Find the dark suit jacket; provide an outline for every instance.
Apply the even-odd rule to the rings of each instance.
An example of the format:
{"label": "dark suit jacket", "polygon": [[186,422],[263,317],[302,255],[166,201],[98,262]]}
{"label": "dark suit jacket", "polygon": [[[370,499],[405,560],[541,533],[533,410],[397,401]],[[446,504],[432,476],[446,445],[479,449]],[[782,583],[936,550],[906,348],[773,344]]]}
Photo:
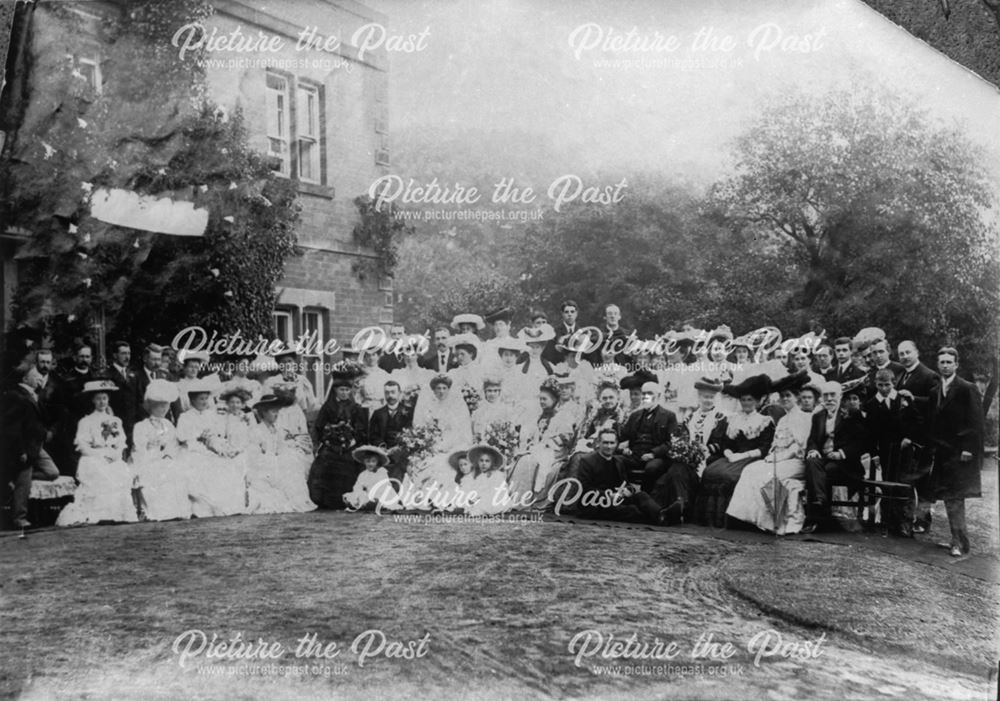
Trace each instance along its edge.
{"label": "dark suit jacket", "polygon": [[555,327],[555,331],[556,337],[550,340],[547,344],[541,355],[543,359],[553,364],[561,362],[564,357],[564,353],[555,349],[557,341],[563,336],[573,333],[581,327],[578,322],[575,328],[571,330],[566,327],[565,323],[561,321]]}
{"label": "dark suit jacket", "polygon": [[401,369],[405,367],[405,363],[401,357],[394,353],[384,353],[379,359],[378,366],[387,373],[397,369]]}
{"label": "dark suit jacket", "polygon": [[63,414],[68,408],[62,404],[63,392],[60,379],[54,372],[50,372],[44,387],[38,390],[37,394],[44,423],[48,430],[55,431],[63,419]]}
{"label": "dark suit jacket", "polygon": [[[656,459],[669,459],[671,437],[678,426],[675,413],[657,404],[653,410],[650,431],[654,445],[650,451]],[[641,457],[632,444],[638,437],[645,410],[641,409],[634,412],[629,416],[621,433],[621,440],[630,442],[629,446],[636,458]]]}
{"label": "dark suit jacket", "polygon": [[912,371],[908,372],[904,369],[897,379],[896,387],[898,391],[907,390],[913,395],[914,399],[910,406],[904,409],[903,421],[907,437],[919,443],[924,444],[928,441],[917,438],[929,423],[932,406],[932,395],[936,392],[940,379],[937,373],[919,362]]}
{"label": "dark suit jacket", "polygon": [[[864,418],[858,413],[849,416],[842,406],[835,421],[833,443],[833,449],[845,452],[846,461],[853,464],[860,465],[860,456],[871,450],[871,444]],[[823,449],[829,435],[826,426],[828,411],[824,408],[813,415],[811,431],[807,444],[807,452],[815,450],[825,457]]]}
{"label": "dark suit jacket", "polygon": [[[135,422],[137,423],[149,416],[144,407],[144,399],[146,390],[151,381],[144,366],[133,374],[135,374],[134,382],[135,412]],[[152,371],[153,379],[168,379],[166,373],[159,369]],[[179,412],[179,401],[176,407],[172,407],[172,412]],[[176,422],[176,414],[171,418]]]}
{"label": "dark suit jacket", "polygon": [[412,428],[413,415],[411,410],[400,403],[395,416],[390,416],[388,407],[383,406],[375,410],[371,417],[369,428],[369,443],[378,446],[383,446],[388,449],[397,445],[400,432],[405,428]]}
{"label": "dark suit jacket", "polygon": [[[932,495],[941,499],[951,499],[981,496],[981,472],[984,449],[984,419],[981,396],[975,385],[955,375],[946,394],[941,396],[940,385],[932,397],[933,405],[930,426],[930,435],[936,449],[934,468],[932,475]],[[962,450],[972,454],[972,459],[965,462],[959,461]]]}
{"label": "dark suit jacket", "polygon": [[[581,487],[581,499],[584,494],[595,491],[614,490],[627,480],[627,472],[623,457],[615,454],[609,461],[595,451],[584,456],[580,460],[578,476]],[[588,509],[581,507],[581,511],[585,513]]]}
{"label": "dark suit jacket", "polygon": [[137,375],[131,368],[126,368],[126,375],[120,373],[112,363],[108,368],[109,376],[118,388],[118,392],[109,393],[109,404],[115,415],[121,419],[126,433],[130,441],[132,428],[136,422],[137,408],[136,393]]}
{"label": "dark suit jacket", "polygon": [[38,459],[46,437],[46,429],[41,409],[38,403],[24,387],[17,385],[4,393],[2,412],[2,443],[0,447],[3,465],[0,465],[4,475],[12,475],[21,470],[34,466]]}
{"label": "dark suit jacket", "polygon": [[441,368],[438,355],[436,348],[434,348],[419,359],[418,364],[424,368],[434,370],[435,372],[442,373],[454,368],[458,367],[458,362],[454,352],[449,352],[446,368]]}
{"label": "dark suit jacket", "polygon": [[860,369],[851,362],[845,372],[841,372],[838,365],[834,365],[829,374],[824,374],[827,380],[831,380],[843,384],[848,381],[856,379],[865,376],[865,372]]}

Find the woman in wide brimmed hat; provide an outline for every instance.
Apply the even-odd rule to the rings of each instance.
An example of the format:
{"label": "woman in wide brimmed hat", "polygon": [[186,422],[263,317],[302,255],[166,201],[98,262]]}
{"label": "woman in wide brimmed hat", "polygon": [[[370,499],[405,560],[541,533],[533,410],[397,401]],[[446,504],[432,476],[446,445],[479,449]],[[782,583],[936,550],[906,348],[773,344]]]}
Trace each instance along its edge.
{"label": "woman in wide brimmed hat", "polygon": [[[682,428],[686,430],[690,439],[703,445],[706,449],[706,456],[713,456],[719,454],[722,436],[726,426],[726,415],[716,407],[716,402],[724,387],[723,383],[711,378],[701,378],[693,383],[694,389],[697,393],[698,405],[695,409],[687,414],[681,423]],[[701,464],[693,466],[698,470],[699,476],[703,474],[706,464],[704,459]]]}
{"label": "woman in wide brimmed hat", "polygon": [[134,475],[122,458],[127,442],[122,421],[112,413],[109,404],[109,394],[119,390],[112,380],[86,381],[81,393],[90,399],[93,408],[91,413],[81,418],[77,425],[75,445],[80,455],[76,477],[80,483],[74,495],[74,501],[67,505],[59,515],[56,526],[68,526],[104,521],[119,522],[133,522],[138,519],[132,495]]}
{"label": "woman in wide brimmed hat", "polygon": [[306,476],[312,456],[302,451],[296,436],[289,433],[280,423],[279,416],[281,411],[290,406],[298,408],[295,404],[289,405],[287,399],[273,394],[266,394],[253,406],[260,422],[251,429],[251,448],[246,455],[247,512],[255,514],[300,512],[311,511],[316,507],[310,499]]}
{"label": "woman in wide brimmed hat", "polygon": [[474,335],[485,328],[485,323],[482,317],[476,314],[468,313],[463,313],[454,316],[451,323],[451,328],[461,334],[470,334]]}
{"label": "woman in wide brimmed hat", "polygon": [[725,512],[736,484],[744,467],[764,456],[769,450],[774,431],[774,423],[770,417],[758,412],[762,399],[771,392],[772,386],[769,378],[762,374],[748,378],[741,383],[724,387],[722,393],[739,399],[741,412],[727,416],[720,427],[720,441],[717,451],[707,459],[695,512],[695,518],[703,524],[721,527],[725,525]]}
{"label": "woman in wide brimmed hat", "polygon": [[321,509],[344,509],[343,494],[352,490],[358,474],[358,466],[351,456],[351,451],[356,445],[366,442],[369,429],[367,412],[355,401],[353,385],[362,372],[360,366],[348,361],[341,361],[332,368],[331,379],[331,390],[319,412],[313,427],[313,436],[317,451],[309,472],[308,482],[310,499]]}
{"label": "woman in wide brimmed hat", "polygon": [[178,459],[178,468],[186,471],[192,506],[192,515],[199,517],[209,517],[245,513],[245,461],[238,457],[234,458],[227,457],[223,436],[223,418],[216,410],[211,397],[221,391],[221,384],[216,376],[193,380],[186,387],[191,407],[180,415],[177,426],[177,436],[182,446]]}
{"label": "woman in wide brimmed hat", "polygon": [[761,529],[779,534],[788,534],[800,532],[806,519],[803,506],[805,489],[805,454],[812,423],[812,413],[801,409],[795,398],[804,391],[809,379],[805,372],[780,380],[774,387],[786,412],[777,423],[770,448],[766,456],[745,466],[734,490],[726,514],[731,518],[752,524]]}
{"label": "woman in wide brimmed hat", "polygon": [[136,483],[140,491],[140,502],[144,518],[155,521],[188,518],[192,515],[186,473],[178,468],[176,461],[180,448],[175,428],[167,416],[171,404],[178,399],[177,385],[164,379],[153,379],[147,387],[144,397],[144,404],[148,417],[136,424],[133,430],[133,445],[132,458],[137,477]]}

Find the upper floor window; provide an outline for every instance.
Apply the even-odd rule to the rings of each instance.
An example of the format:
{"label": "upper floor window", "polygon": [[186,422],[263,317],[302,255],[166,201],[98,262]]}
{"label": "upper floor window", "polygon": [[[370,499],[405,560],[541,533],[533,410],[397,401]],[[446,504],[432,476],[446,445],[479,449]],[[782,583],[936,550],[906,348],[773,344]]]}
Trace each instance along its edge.
{"label": "upper floor window", "polygon": [[321,86],[295,80],[292,76],[284,75],[268,71],[266,75],[267,123],[268,153],[276,159],[276,171],[282,175],[307,182],[320,184],[324,183],[323,161],[321,157],[323,122],[323,90]]}

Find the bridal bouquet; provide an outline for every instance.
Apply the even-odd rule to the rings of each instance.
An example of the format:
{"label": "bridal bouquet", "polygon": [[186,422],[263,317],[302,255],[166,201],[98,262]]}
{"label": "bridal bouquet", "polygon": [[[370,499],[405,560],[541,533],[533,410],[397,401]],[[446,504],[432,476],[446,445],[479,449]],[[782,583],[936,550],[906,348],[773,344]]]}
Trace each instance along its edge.
{"label": "bridal bouquet", "polygon": [[461,390],[463,398],[469,410],[470,414],[476,410],[482,398],[480,392],[474,388],[468,385],[464,385]]}
{"label": "bridal bouquet", "polygon": [[405,452],[411,463],[421,461],[432,456],[435,452],[435,448],[441,439],[442,433],[437,420],[434,420],[431,424],[411,427],[403,429],[399,435],[399,444]]}
{"label": "bridal bouquet", "polygon": [[119,436],[120,432],[117,422],[113,421],[103,421],[101,424],[102,439],[107,443],[108,438],[116,438]]}
{"label": "bridal bouquet", "polygon": [[699,441],[692,440],[686,430],[676,433],[671,436],[670,452],[672,459],[696,467],[698,467],[706,457],[707,451],[704,445]]}
{"label": "bridal bouquet", "polygon": [[519,434],[515,426],[508,420],[489,423],[483,432],[483,442],[499,450],[503,456],[507,465],[511,464],[519,448]]}

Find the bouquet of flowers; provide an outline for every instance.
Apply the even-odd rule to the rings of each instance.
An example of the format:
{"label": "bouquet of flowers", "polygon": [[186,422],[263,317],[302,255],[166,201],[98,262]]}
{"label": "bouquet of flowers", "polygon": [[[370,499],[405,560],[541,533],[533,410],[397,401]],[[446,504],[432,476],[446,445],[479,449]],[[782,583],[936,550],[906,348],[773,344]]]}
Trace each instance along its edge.
{"label": "bouquet of flowers", "polygon": [[482,398],[480,392],[469,385],[464,385],[461,390],[463,398],[469,410],[470,414],[476,410]]}
{"label": "bouquet of flowers", "polygon": [[515,426],[509,421],[491,422],[484,430],[482,439],[484,443],[493,447],[500,451],[504,458],[507,465],[511,465],[519,450],[519,434]]}
{"label": "bouquet of flowers", "polygon": [[328,448],[343,453],[354,444],[354,439],[352,427],[347,421],[340,421],[340,422],[328,424],[324,427],[321,438],[322,447]]}
{"label": "bouquet of flowers", "polygon": [[670,453],[671,457],[675,460],[696,467],[698,467],[707,456],[707,451],[704,445],[699,441],[692,440],[686,430],[678,432],[671,436]]}
{"label": "bouquet of flowers", "polygon": [[351,360],[342,360],[332,365],[331,372],[338,375],[360,377],[365,373],[363,366],[359,362]]}
{"label": "bouquet of flowers", "polygon": [[435,448],[443,435],[436,419],[431,424],[410,427],[402,430],[399,435],[399,443],[412,463],[416,461],[421,461],[432,456],[435,452]]}
{"label": "bouquet of flowers", "polygon": [[113,421],[105,421],[101,423],[102,438],[106,443],[109,438],[118,438],[120,431],[117,423]]}

